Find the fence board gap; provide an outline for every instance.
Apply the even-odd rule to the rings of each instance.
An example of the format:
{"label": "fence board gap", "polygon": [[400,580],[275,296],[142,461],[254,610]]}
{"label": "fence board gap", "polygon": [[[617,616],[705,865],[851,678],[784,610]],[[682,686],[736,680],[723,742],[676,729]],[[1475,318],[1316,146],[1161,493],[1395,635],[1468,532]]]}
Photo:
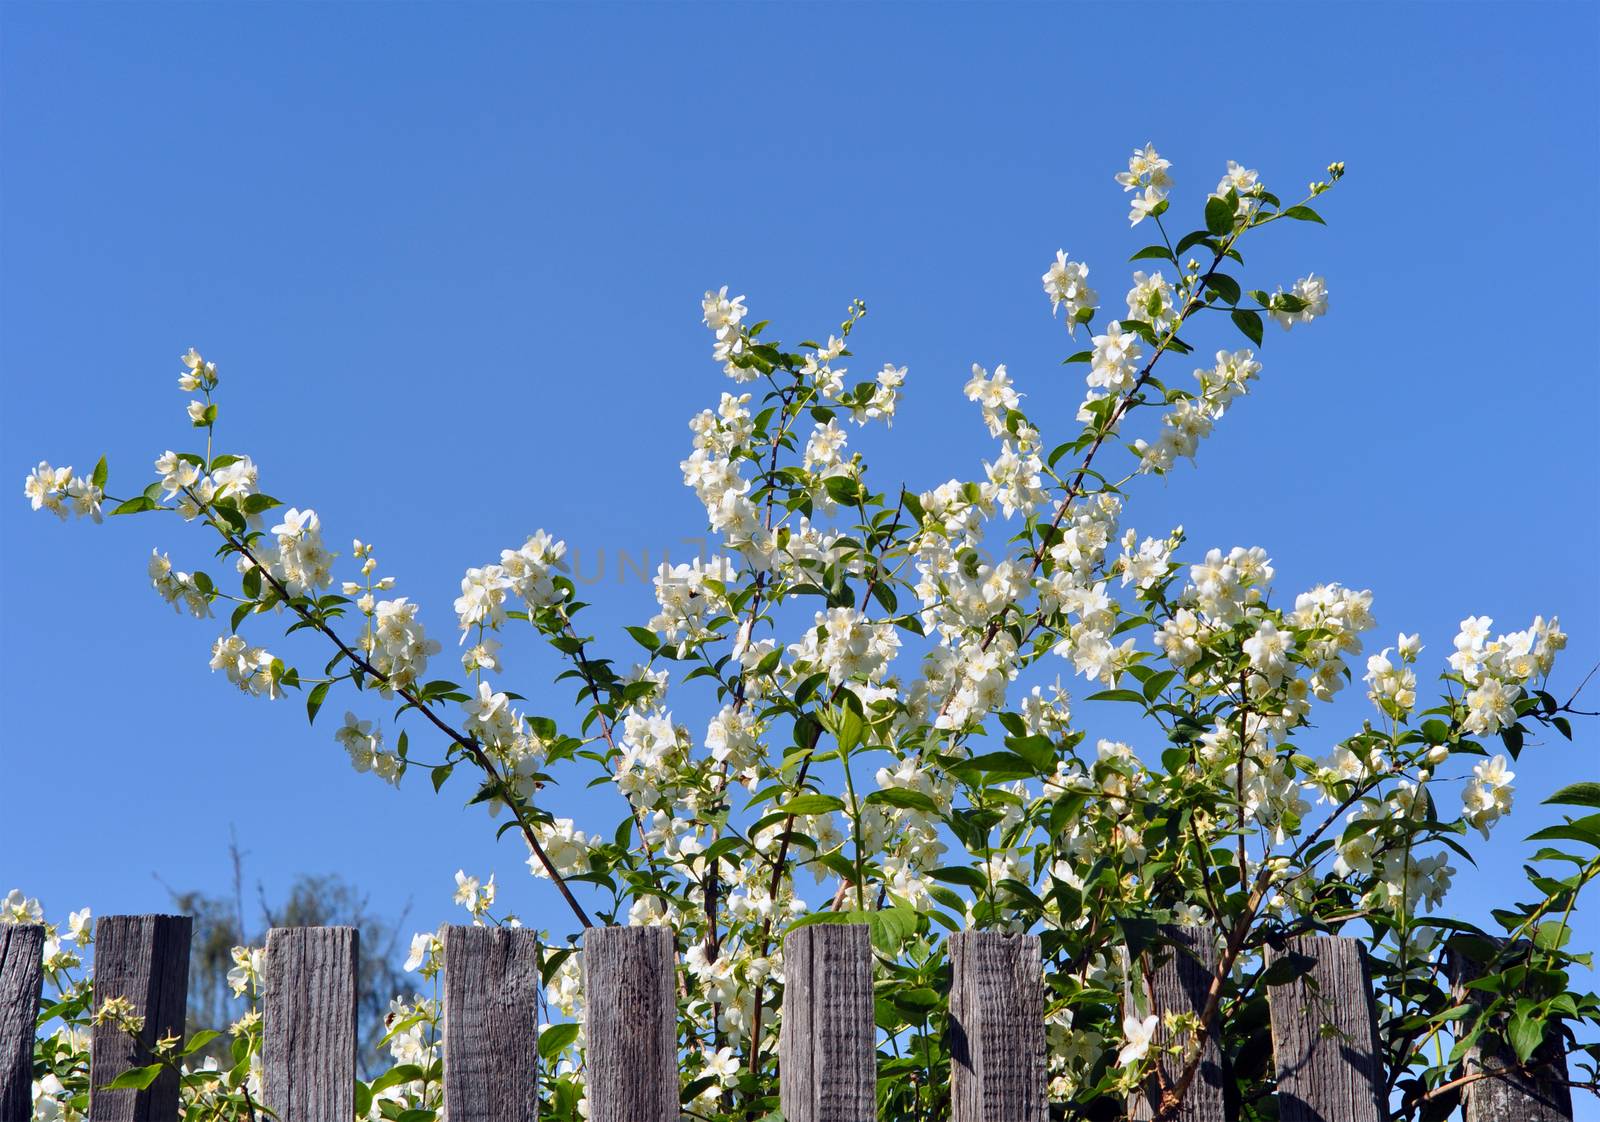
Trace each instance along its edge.
{"label": "fence board gap", "polygon": [[585,930],[582,954],[585,983],[587,1096],[590,1122],[678,1122],[679,1108],[675,982],[675,950],[672,932],[664,927],[604,927]]}
{"label": "fence board gap", "polygon": [[985,931],[961,931],[948,939],[953,973],[950,1000],[951,1104],[953,1122],[1044,1122],[1048,1117],[1044,1001],[1040,942],[1037,936]]}
{"label": "fence board gap", "polygon": [[94,1026],[91,1038],[91,1085],[89,1115],[91,1122],[168,1122],[178,1116],[179,1086],[176,1072],[165,1070],[144,1090],[106,1091],[99,1089],[129,1069],[154,1063],[152,1046],[158,1039],[185,1033],[189,960],[192,918],[184,915],[117,915],[98,918],[95,929],[94,1006],[98,1012],[111,998],[125,998],[144,1026],[135,1037],[110,1022]]}
{"label": "fence board gap", "polygon": [[453,1122],[535,1122],[538,1108],[537,1077],[540,976],[538,937],[532,930],[451,925],[442,930],[444,969],[444,1114]]}
{"label": "fence board gap", "polygon": [[[1172,1035],[1165,1026],[1168,1013],[1202,1015],[1218,959],[1214,936],[1208,928],[1163,926],[1160,930],[1164,946],[1151,952],[1153,967],[1146,974],[1146,1002],[1134,1004],[1159,1018],[1151,1049],[1173,1044]],[[1209,1034],[1197,1070],[1174,1118],[1179,1122],[1226,1122],[1227,1112],[1221,1054],[1215,1030]],[[1132,1096],[1129,1106],[1131,1117],[1142,1122],[1155,1117],[1160,1103],[1159,1081],[1153,1073],[1144,1091]],[[1180,1057],[1169,1055],[1157,1061],[1161,1081],[1171,1085],[1178,1081],[1184,1066]]]}
{"label": "fence board gap", "polygon": [[280,1122],[327,1122],[354,1117],[357,1034],[356,1015],[360,933],[351,927],[272,928],[267,938],[263,992],[263,1097]]}
{"label": "fence board gap", "polygon": [[0,1119],[24,1119],[32,1115],[33,1048],[43,977],[42,969],[44,930],[42,925],[9,925],[0,925]]}
{"label": "fence board gap", "polygon": [[1280,1122],[1380,1122],[1384,1115],[1375,1008],[1366,953],[1361,942],[1350,938],[1306,935],[1287,939],[1282,951],[1268,950],[1268,968],[1305,971],[1291,981],[1268,988]]}
{"label": "fence board gap", "polygon": [[[1496,1073],[1463,1085],[1461,1095],[1464,1122],[1571,1122],[1573,1110],[1566,1057],[1559,1033],[1551,1030],[1531,1058],[1532,1071],[1522,1068],[1508,1043],[1484,1033],[1463,1058],[1463,1074]],[[1493,997],[1484,991],[1464,989],[1466,983],[1482,975],[1485,966],[1450,946],[1446,952],[1445,969],[1454,986],[1455,1001],[1481,1005]]]}
{"label": "fence board gap", "polygon": [[780,1098],[784,1122],[871,1122],[876,1116],[876,1060],[871,951],[868,926],[827,924],[802,927],[790,933],[783,942],[785,986],[780,1034]]}

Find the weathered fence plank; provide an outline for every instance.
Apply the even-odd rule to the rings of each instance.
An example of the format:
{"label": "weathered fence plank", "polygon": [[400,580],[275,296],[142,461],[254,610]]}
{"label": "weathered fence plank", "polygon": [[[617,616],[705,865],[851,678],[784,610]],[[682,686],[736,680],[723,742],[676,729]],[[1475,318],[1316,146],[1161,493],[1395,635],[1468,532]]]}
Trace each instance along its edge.
{"label": "weathered fence plank", "polygon": [[582,950],[585,985],[589,1122],[675,1122],[679,1118],[678,1063],[676,1043],[675,950],[671,931],[664,927],[608,927],[586,929]]}
{"label": "weathered fence plank", "polygon": [[41,994],[44,926],[30,925],[0,925],[0,1119],[24,1119],[31,1116],[33,1044]]}
{"label": "weathered fence plank", "polygon": [[[1164,926],[1160,930],[1165,946],[1151,952],[1154,968],[1147,974],[1144,1008],[1160,1019],[1153,1041],[1154,1048],[1174,1042],[1165,1024],[1167,1013],[1201,1015],[1218,960],[1213,933],[1203,928]],[[1221,1054],[1214,1031],[1208,1037],[1197,1069],[1175,1117],[1180,1122],[1226,1122],[1226,1108]],[[1131,1116],[1137,1120],[1154,1119],[1160,1104],[1159,1082],[1153,1074],[1142,1094],[1134,1095],[1130,1104]],[[1174,1086],[1180,1078],[1184,1065],[1178,1056],[1164,1056],[1158,1063],[1161,1081]]]}
{"label": "weathered fence plank", "polygon": [[1282,951],[1268,951],[1269,970],[1282,967],[1306,971],[1292,981],[1268,988],[1280,1122],[1380,1122],[1385,1117],[1375,1009],[1366,954],[1362,943],[1356,939],[1326,936],[1301,936],[1288,939]]}
{"label": "weathered fence plank", "polygon": [[950,1003],[952,1122],[1044,1122],[1048,1118],[1044,1001],[1040,945],[1038,936],[963,930],[948,939],[953,972]]}
{"label": "weathered fence plank", "polygon": [[92,1029],[90,1119],[94,1122],[166,1122],[177,1117],[179,1087],[175,1071],[165,1070],[144,1090],[104,1091],[102,1087],[130,1068],[153,1064],[152,1045],[161,1038],[185,1032],[190,942],[192,933],[192,917],[179,915],[102,916],[95,925],[94,1004],[98,1011],[112,998],[125,998],[143,1025],[135,1037],[113,1023],[98,1024]]}
{"label": "weathered fence plank", "polygon": [[357,1036],[356,1012],[359,932],[351,927],[272,928],[266,943],[263,994],[263,1098],[280,1122],[327,1122],[354,1117]]}
{"label": "weathered fence plank", "polygon": [[444,965],[444,1113],[453,1122],[535,1122],[538,1108],[537,1061],[538,1004],[540,988],[539,951],[536,933],[530,930],[446,925],[442,934]]}
{"label": "weathered fence plank", "polygon": [[[1550,1032],[1542,1046],[1533,1053],[1529,1070],[1522,1067],[1508,1043],[1484,1034],[1463,1058],[1463,1073],[1468,1076],[1483,1076],[1463,1085],[1461,1091],[1464,1122],[1571,1122],[1573,1111],[1566,1059],[1559,1034]],[[1450,947],[1446,953],[1446,971],[1455,988],[1456,1001],[1482,1004],[1492,997],[1483,991],[1465,989],[1466,983],[1483,974],[1483,965]]]}
{"label": "weathered fence plank", "polygon": [[824,925],[805,926],[790,933],[784,941],[785,986],[780,1041],[780,1107],[786,1122],[873,1122],[876,1118],[876,1058],[872,980],[872,955],[867,925]]}

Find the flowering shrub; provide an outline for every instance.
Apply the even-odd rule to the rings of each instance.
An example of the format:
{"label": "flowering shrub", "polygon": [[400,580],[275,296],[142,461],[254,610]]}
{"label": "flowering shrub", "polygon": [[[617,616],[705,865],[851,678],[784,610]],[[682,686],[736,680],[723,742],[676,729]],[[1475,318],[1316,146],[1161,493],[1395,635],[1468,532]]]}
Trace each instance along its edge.
{"label": "flowering shrub", "polygon": [[[981,473],[924,489],[876,484],[850,442],[851,425],[891,424],[907,380],[904,366],[853,379],[846,366],[862,303],[824,341],[785,346],[726,287],[705,295],[702,312],[729,389],[691,420],[692,446],[680,467],[720,541],[720,552],[656,573],[657,615],[628,630],[629,670],[585,632],[563,542],[542,530],[466,570],[456,600],[460,674],[370,544],[358,540],[341,563],[316,513],[270,496],[251,457],[217,447],[219,369],[191,349],[178,379],[201,450],[163,452],[144,491],[112,499],[104,459],[87,476],[41,463],[25,484],[32,506],[64,516],[169,512],[210,532],[231,573],[184,570],[154,551],[149,579],[179,613],[215,622],[210,667],[257,698],[301,697],[314,723],[336,689],[349,707],[332,734],[355,768],[391,783],[471,779],[476,801],[523,839],[532,875],[552,881],[577,922],[669,925],[682,953],[680,1028],[684,1114],[703,1119],[758,1117],[776,1109],[775,1050],[784,932],[808,923],[866,922],[875,948],[884,1117],[946,1116],[945,932],[968,927],[1038,932],[1046,962],[1050,1097],[1078,1117],[1114,1117],[1166,1048],[1182,1053],[1181,1077],[1162,1086],[1166,1114],[1184,1098],[1205,1036],[1220,1037],[1246,1118],[1267,1099],[1272,1073],[1261,1039],[1267,988],[1294,976],[1264,962],[1268,946],[1307,930],[1358,934],[1372,949],[1386,1082],[1400,1118],[1441,1118],[1459,1095],[1461,1054],[1488,1033],[1526,1062],[1559,1021],[1561,1048],[1594,1057],[1595,996],[1572,989],[1568,920],[1579,891],[1600,872],[1600,814],[1536,834],[1581,850],[1542,849],[1529,867],[1530,902],[1497,909],[1495,936],[1438,914],[1457,866],[1513,806],[1513,762],[1536,728],[1571,736],[1571,708],[1545,689],[1565,636],[1554,618],[1502,633],[1482,616],[1464,619],[1431,701],[1419,695],[1420,641],[1405,633],[1363,660],[1373,595],[1332,582],[1284,596],[1263,547],[1189,549],[1182,528],[1141,534],[1127,517],[1140,477],[1178,471],[1258,379],[1268,319],[1290,331],[1328,313],[1328,284],[1318,275],[1247,291],[1242,247],[1279,222],[1323,222],[1311,205],[1342,178],[1340,163],[1287,206],[1252,171],[1230,161],[1195,230],[1168,231],[1170,163],[1147,145],[1116,178],[1131,197],[1130,225],[1156,231],[1124,299],[1105,309],[1084,265],[1059,252],[1041,280],[1087,390],[1066,435],[1047,439],[1005,367],[974,367],[965,391],[997,445]],[[576,946],[554,937],[545,955],[553,1022],[541,1034],[549,1118],[583,1116],[583,998]],[[427,1117],[438,1105],[437,1000],[418,998],[395,1005],[392,1072],[361,1090],[372,1117]],[[1220,963],[1201,1016],[1165,1026],[1142,1008],[1143,979],[1160,924],[1194,924],[1215,935]],[[50,960],[60,1029],[39,1042],[41,1114],[82,1112],[85,991],[69,972],[86,929],[77,916]],[[508,684],[516,637],[551,646],[580,695],[576,713],[536,714]],[[198,1117],[220,1103],[254,1109],[256,1020],[233,1025],[235,1067],[184,1077]],[[598,780],[616,789],[619,823],[558,817],[556,784]],[[1359,728],[1337,739],[1313,728],[1313,713],[1359,675],[1373,709]],[[1143,719],[1136,744],[1095,735],[1061,680]],[[1441,970],[1446,945],[1481,962],[1483,1002],[1457,1003]],[[478,923],[516,923],[495,911],[495,886],[460,872],[455,898]],[[436,977],[440,946],[426,933],[413,940],[408,968]],[[258,954],[239,949],[237,990],[258,986]],[[260,636],[274,625],[289,635],[304,671]],[[1558,800],[1600,807],[1600,785],[1578,784]],[[702,732],[673,717],[698,704],[711,714]],[[1211,337],[1189,380],[1169,373]],[[37,903],[12,897],[7,918],[36,918]]]}

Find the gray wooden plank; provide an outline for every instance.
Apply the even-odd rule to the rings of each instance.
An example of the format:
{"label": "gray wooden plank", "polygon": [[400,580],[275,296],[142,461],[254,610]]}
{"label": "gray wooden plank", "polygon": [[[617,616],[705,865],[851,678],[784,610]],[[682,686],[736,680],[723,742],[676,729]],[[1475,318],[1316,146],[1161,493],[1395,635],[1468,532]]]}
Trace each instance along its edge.
{"label": "gray wooden plank", "polygon": [[441,934],[444,962],[444,1113],[453,1122],[535,1122],[538,1108],[537,1047],[540,984],[538,939],[534,930],[446,925]]}
{"label": "gray wooden plank", "polygon": [[[1153,1048],[1174,1043],[1165,1023],[1167,1013],[1191,1013],[1198,1017],[1203,1011],[1218,959],[1214,936],[1210,930],[1192,927],[1163,926],[1160,933],[1167,945],[1150,952],[1152,968],[1146,974],[1148,1012],[1162,1018],[1153,1041]],[[1201,1055],[1199,1066],[1176,1112],[1173,1122],[1224,1122],[1227,1118],[1221,1053],[1214,1032],[1209,1034]],[[1159,1080],[1153,1073],[1142,1093],[1133,1095],[1129,1105],[1132,1118],[1142,1121],[1155,1118],[1160,1104],[1160,1082],[1175,1087],[1185,1065],[1175,1054],[1158,1060]]]}
{"label": "gray wooden plank", "polygon": [[33,1050],[43,977],[42,963],[45,928],[41,925],[9,925],[0,925],[0,1119],[25,1119],[31,1116],[32,1072]]}
{"label": "gray wooden plank", "polygon": [[1365,947],[1358,939],[1308,935],[1289,938],[1281,952],[1268,950],[1269,968],[1282,962],[1307,971],[1293,981],[1268,988],[1280,1122],[1380,1122],[1385,1116],[1375,1008]]}
{"label": "gray wooden plank", "polygon": [[590,1122],[676,1122],[679,1115],[675,981],[675,950],[671,931],[664,927],[607,927],[586,929],[582,950],[585,986],[586,1075]]}
{"label": "gray wooden plank", "polygon": [[96,923],[93,973],[95,1009],[101,1009],[110,998],[127,998],[133,1014],[144,1022],[137,1037],[110,1023],[95,1025],[91,1038],[91,1091],[89,1115],[92,1122],[169,1122],[177,1116],[179,1088],[176,1073],[166,1070],[145,1090],[104,1091],[99,1089],[128,1069],[155,1062],[150,1048],[162,1037],[184,1034],[192,918],[179,915],[102,916]]}
{"label": "gray wooden plank", "polygon": [[791,932],[784,940],[784,991],[780,1041],[780,1099],[785,1122],[873,1122],[876,1117],[876,1059],[871,949],[868,926],[823,924],[804,927]]}
{"label": "gray wooden plank", "polygon": [[[1543,1045],[1531,1057],[1531,1069],[1524,1069],[1508,1043],[1485,1033],[1463,1058],[1463,1075],[1494,1073],[1462,1085],[1461,1096],[1464,1122],[1569,1122],[1573,1117],[1571,1090],[1566,1084],[1568,1068],[1559,1033],[1549,1032]],[[1456,1001],[1482,1004],[1491,997],[1483,991],[1464,989],[1465,984],[1483,973],[1483,965],[1451,948],[1446,951],[1445,970],[1455,986]]]}
{"label": "gray wooden plank", "polygon": [[962,931],[949,937],[952,974],[950,1005],[951,1102],[953,1122],[1045,1122],[1048,1116],[1044,999],[1040,944],[1038,937],[991,931]]}
{"label": "gray wooden plank", "polygon": [[263,973],[263,1098],[280,1122],[336,1122],[354,1117],[357,1034],[356,1014],[359,932],[351,927],[272,928],[268,936]]}

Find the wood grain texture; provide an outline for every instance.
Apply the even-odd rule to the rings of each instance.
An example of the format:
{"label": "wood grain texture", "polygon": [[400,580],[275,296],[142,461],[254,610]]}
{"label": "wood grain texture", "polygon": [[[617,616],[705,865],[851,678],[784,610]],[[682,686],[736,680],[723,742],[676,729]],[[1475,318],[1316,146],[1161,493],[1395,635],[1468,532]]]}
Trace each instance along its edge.
{"label": "wood grain texture", "polygon": [[804,927],[791,932],[784,940],[785,985],[780,1036],[780,1099],[785,1122],[872,1122],[876,1117],[876,1058],[872,979],[872,957],[868,926],[824,924]]}
{"label": "wood grain texture", "polygon": [[540,984],[538,939],[532,930],[447,925],[440,933],[444,950],[444,1109],[449,1122],[535,1122],[537,1115],[537,1045]]}
{"label": "wood grain texture", "polygon": [[1358,939],[1308,935],[1288,939],[1282,951],[1268,951],[1269,967],[1285,960],[1308,971],[1293,981],[1268,988],[1280,1122],[1380,1122],[1385,1116],[1375,1008],[1365,947]]}
{"label": "wood grain texture", "polygon": [[1044,1122],[1048,1117],[1044,1001],[1040,943],[1037,936],[984,931],[962,931],[949,937],[952,974],[950,1004],[951,1102],[953,1122]]}
{"label": "wood grain texture", "polygon": [[25,1119],[31,1116],[33,1046],[41,993],[44,926],[30,925],[0,925],[0,1119]]}
{"label": "wood grain texture", "polygon": [[185,1032],[188,974],[192,919],[187,916],[167,915],[103,916],[96,922],[93,978],[95,1009],[114,997],[126,998],[144,1023],[136,1038],[110,1023],[93,1027],[91,1039],[91,1093],[89,1115],[92,1122],[168,1122],[177,1117],[179,1088],[176,1073],[166,1070],[144,1091],[103,1091],[98,1089],[130,1068],[154,1063],[151,1047],[157,1039]]}
{"label": "wood grain texture", "polygon": [[267,939],[263,985],[263,1098],[280,1122],[341,1122],[354,1117],[354,1084],[356,1079],[358,931],[350,927],[272,928]]}
{"label": "wood grain texture", "polygon": [[[1147,975],[1146,1007],[1162,1019],[1153,1041],[1157,1047],[1173,1042],[1165,1023],[1167,1012],[1201,1015],[1218,960],[1213,934],[1205,928],[1163,926],[1160,934],[1165,945],[1149,952],[1152,968]],[[1213,1031],[1203,1049],[1199,1066],[1175,1117],[1180,1122],[1223,1122],[1227,1119],[1221,1053]],[[1137,1120],[1154,1119],[1160,1102],[1157,1079],[1153,1075],[1143,1093],[1134,1095],[1129,1103],[1131,1116]],[[1176,1056],[1165,1057],[1159,1063],[1162,1078],[1170,1085],[1179,1079],[1184,1066]]]}
{"label": "wood grain texture", "polygon": [[679,1091],[676,1041],[675,950],[671,931],[663,927],[608,927],[586,929],[582,946],[587,1043],[586,1070],[589,1122],[675,1122],[679,1117]]}
{"label": "wood grain texture", "polygon": [[[1463,1122],[1569,1122],[1573,1117],[1571,1090],[1565,1083],[1569,1073],[1559,1033],[1549,1032],[1543,1045],[1533,1053],[1528,1070],[1518,1063],[1514,1050],[1504,1041],[1484,1033],[1463,1059],[1463,1074],[1495,1073],[1462,1086]],[[1482,965],[1451,948],[1446,951],[1445,969],[1455,988],[1456,1001],[1481,1005],[1492,997],[1483,991],[1464,989],[1465,984],[1484,973]]]}

